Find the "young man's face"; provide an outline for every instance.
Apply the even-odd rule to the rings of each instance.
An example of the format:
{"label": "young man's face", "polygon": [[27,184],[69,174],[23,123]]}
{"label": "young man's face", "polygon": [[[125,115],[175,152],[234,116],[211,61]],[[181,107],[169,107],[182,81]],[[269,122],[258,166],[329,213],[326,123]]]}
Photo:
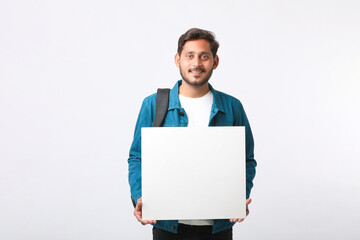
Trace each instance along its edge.
{"label": "young man's face", "polygon": [[213,71],[217,66],[219,61],[218,56],[214,58],[211,52],[210,44],[207,40],[203,39],[199,39],[197,40],[190,40],[186,42],[184,46],[180,56],[176,53],[175,60],[175,64],[179,67],[182,78],[186,83],[192,86],[196,87],[200,87],[207,83],[211,76]]}

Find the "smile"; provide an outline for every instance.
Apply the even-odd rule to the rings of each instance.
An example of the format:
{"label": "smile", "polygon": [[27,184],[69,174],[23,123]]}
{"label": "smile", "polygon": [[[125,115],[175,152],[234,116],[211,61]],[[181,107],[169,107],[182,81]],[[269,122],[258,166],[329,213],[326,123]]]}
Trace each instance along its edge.
{"label": "smile", "polygon": [[202,68],[193,68],[195,69],[191,69],[188,71],[194,74],[199,74],[204,72],[206,71]]}

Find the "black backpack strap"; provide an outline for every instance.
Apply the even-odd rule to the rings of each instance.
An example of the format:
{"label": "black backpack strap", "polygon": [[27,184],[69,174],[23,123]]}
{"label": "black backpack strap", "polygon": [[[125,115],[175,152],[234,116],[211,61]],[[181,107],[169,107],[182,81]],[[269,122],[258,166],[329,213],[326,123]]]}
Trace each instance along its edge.
{"label": "black backpack strap", "polygon": [[133,198],[131,196],[131,198],[132,203],[135,209],[136,205],[136,204]]}
{"label": "black backpack strap", "polygon": [[[153,125],[152,127],[161,127],[163,123],[166,116],[168,110],[169,100],[169,95],[170,89],[166,88],[164,89],[159,89],[161,88],[157,89],[156,109]],[[134,207],[136,207],[136,204],[133,198],[131,196],[131,200]]]}
{"label": "black backpack strap", "polygon": [[169,95],[170,89],[167,88],[163,89],[159,89],[161,88],[157,89],[156,109],[154,120],[152,127],[161,127],[163,123],[167,113],[169,104]]}

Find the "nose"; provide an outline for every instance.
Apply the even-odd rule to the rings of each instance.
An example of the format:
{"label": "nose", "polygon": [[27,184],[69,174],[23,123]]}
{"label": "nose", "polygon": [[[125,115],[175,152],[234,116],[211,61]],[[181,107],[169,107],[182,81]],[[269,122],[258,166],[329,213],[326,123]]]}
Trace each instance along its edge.
{"label": "nose", "polygon": [[195,57],[194,58],[193,65],[196,66],[201,66],[202,64],[201,57],[199,56]]}

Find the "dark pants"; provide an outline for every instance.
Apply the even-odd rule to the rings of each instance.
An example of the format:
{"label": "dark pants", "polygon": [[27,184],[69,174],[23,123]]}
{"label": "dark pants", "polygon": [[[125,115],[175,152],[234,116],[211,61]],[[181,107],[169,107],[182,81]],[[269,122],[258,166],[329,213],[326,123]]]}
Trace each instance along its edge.
{"label": "dark pants", "polygon": [[153,240],[180,240],[184,239],[189,240],[232,240],[232,228],[230,228],[215,234],[212,234],[212,226],[192,226],[183,224],[179,224],[178,229],[178,233],[176,234],[167,231],[154,227],[153,228]]}

